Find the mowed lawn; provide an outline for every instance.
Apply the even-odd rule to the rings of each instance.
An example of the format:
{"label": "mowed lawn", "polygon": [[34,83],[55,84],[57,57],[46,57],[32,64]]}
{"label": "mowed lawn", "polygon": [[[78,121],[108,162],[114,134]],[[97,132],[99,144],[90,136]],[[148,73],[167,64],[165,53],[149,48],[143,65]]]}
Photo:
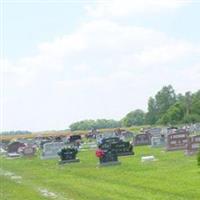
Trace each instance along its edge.
{"label": "mowed lawn", "polygon": [[[200,167],[197,166],[196,156],[188,157],[184,155],[183,151],[170,152],[166,152],[161,148],[153,149],[149,147],[135,147],[136,156],[118,157],[122,165],[97,168],[98,159],[95,156],[95,151],[90,151],[80,152],[78,156],[82,162],[62,166],[58,165],[58,160],[40,160],[39,156],[32,158],[7,159],[0,156],[1,167],[0,172],[1,189],[0,200],[38,200],[42,199],[75,200],[123,200],[127,199],[134,200],[200,200]],[[159,160],[149,163],[141,163],[141,155],[153,155]]]}

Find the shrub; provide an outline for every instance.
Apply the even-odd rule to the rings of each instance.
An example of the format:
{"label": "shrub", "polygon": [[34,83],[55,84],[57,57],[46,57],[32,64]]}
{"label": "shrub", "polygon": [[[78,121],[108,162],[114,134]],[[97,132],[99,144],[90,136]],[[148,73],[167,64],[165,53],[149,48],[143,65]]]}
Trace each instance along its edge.
{"label": "shrub", "polygon": [[200,148],[197,155],[197,163],[199,167],[200,165]]}

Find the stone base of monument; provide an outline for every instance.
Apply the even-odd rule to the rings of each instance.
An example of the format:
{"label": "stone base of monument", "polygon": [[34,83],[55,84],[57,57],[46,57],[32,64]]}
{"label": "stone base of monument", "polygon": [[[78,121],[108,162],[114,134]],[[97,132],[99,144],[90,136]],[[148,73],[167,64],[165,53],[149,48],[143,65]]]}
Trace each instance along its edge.
{"label": "stone base of monument", "polygon": [[122,163],[118,161],[113,161],[111,162],[107,162],[99,163],[98,165],[99,167],[108,166],[119,165]]}
{"label": "stone base of monument", "polygon": [[7,156],[11,158],[14,158],[22,156],[18,153],[14,152],[15,153],[7,153]]}
{"label": "stone base of monument", "polygon": [[80,162],[80,159],[74,159],[70,160],[63,160],[59,161],[60,166],[61,165],[64,164],[68,164],[73,163]]}
{"label": "stone base of monument", "polygon": [[125,156],[134,155],[134,153],[132,152],[124,152],[122,153],[117,153],[118,156]]}

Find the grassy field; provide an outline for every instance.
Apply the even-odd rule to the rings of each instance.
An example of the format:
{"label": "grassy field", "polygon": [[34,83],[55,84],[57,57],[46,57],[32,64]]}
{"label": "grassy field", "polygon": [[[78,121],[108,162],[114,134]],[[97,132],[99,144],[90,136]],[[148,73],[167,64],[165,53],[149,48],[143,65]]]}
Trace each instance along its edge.
{"label": "grassy field", "polygon": [[[78,155],[82,162],[61,166],[58,165],[58,160],[41,160],[39,157],[29,158],[7,159],[0,156],[1,167],[0,168],[0,181],[1,185],[0,200],[34,200],[47,199],[70,200],[123,200],[127,199],[142,200],[200,200],[200,169],[197,165],[196,156],[188,157],[184,156],[183,151],[173,152],[166,152],[162,149],[153,149],[149,147],[135,147],[136,156],[118,157],[122,165],[106,167],[97,167],[98,160],[95,156],[95,151],[90,151],[80,152]],[[141,155],[153,155],[159,160],[149,163],[141,163]]]}

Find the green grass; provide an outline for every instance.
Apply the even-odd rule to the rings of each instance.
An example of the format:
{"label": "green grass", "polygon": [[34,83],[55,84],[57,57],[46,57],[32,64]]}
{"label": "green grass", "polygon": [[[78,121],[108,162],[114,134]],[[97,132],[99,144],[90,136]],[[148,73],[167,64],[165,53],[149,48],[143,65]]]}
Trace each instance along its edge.
{"label": "green grass", "polygon": [[[106,167],[97,167],[98,160],[95,156],[95,151],[80,152],[77,156],[81,159],[81,163],[74,163],[69,165],[59,166],[57,160],[42,160],[38,157],[32,158],[7,159],[2,157],[0,158],[1,164],[1,170],[12,172],[17,176],[22,176],[21,183],[17,183],[8,176],[0,175],[1,187],[0,196],[2,200],[29,200],[52,199],[49,197],[44,197],[38,190],[38,188],[44,188],[58,195],[55,199],[62,200],[112,200],[126,200],[124,199],[144,200],[200,200],[200,169],[197,165],[196,156],[188,157],[184,156],[183,151],[173,152],[166,152],[159,148],[155,149],[148,147],[135,147],[136,156],[118,157],[122,165]],[[153,155],[159,160],[149,163],[141,163],[141,155]]]}

